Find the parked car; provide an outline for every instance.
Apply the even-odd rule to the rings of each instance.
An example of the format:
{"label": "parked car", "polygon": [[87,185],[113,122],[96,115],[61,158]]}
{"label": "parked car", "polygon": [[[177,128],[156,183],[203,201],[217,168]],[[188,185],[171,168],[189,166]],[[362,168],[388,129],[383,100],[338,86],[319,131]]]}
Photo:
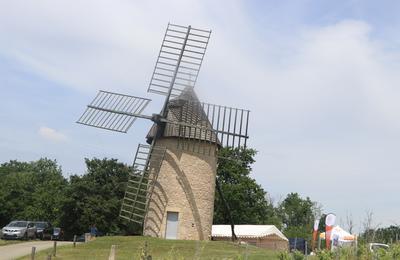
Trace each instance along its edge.
{"label": "parked car", "polygon": [[39,222],[35,222],[36,230],[37,228],[36,235],[37,237],[41,239],[44,239],[43,234],[43,232],[44,230],[52,227],[50,223],[49,222],[41,221],[37,221]]}
{"label": "parked car", "polygon": [[63,240],[64,238],[64,233],[62,229],[58,227],[54,227],[50,226],[43,230],[41,235],[41,239],[45,240],[49,239],[50,240]]}
{"label": "parked car", "polygon": [[57,227],[53,228],[53,235],[52,239],[55,240],[62,240],[64,239],[63,230],[61,228]]}
{"label": "parked car", "polygon": [[377,249],[382,249],[387,250],[389,249],[389,245],[380,243],[369,243],[369,248],[370,252],[375,252],[379,250]]}
{"label": "parked car", "polygon": [[2,228],[3,239],[27,239],[32,238],[32,239],[36,238],[36,228],[34,223],[29,221],[12,221],[6,226]]}

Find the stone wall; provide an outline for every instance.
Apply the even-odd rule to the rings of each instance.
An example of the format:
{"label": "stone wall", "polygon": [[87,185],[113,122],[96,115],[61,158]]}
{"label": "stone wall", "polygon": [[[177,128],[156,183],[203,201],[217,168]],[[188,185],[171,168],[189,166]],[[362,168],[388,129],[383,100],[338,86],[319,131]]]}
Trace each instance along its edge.
{"label": "stone wall", "polygon": [[[214,199],[215,191],[216,163],[216,157],[212,155],[206,155],[177,148],[177,138],[162,138],[158,140],[156,145],[168,147],[156,182],[154,188],[148,209],[148,213],[144,222],[144,235],[164,238],[166,230],[166,217],[168,212],[179,212],[178,231],[178,239],[195,240],[209,240],[211,237],[211,230],[213,218]],[[192,141],[188,140],[187,142],[193,142],[193,145],[200,145],[207,149],[215,149],[215,145],[208,143],[203,143],[199,144],[198,141]]]}

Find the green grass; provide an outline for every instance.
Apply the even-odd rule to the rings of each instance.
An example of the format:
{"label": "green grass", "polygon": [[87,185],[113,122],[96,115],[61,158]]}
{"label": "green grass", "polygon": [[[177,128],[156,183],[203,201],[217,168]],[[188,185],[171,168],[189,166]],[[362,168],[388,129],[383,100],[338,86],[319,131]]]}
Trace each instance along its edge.
{"label": "green grass", "polygon": [[[73,248],[72,245],[64,246],[57,249],[57,257],[51,259],[108,259],[111,245],[116,245],[116,259],[139,259],[146,240],[147,242],[147,248],[148,255],[152,255],[152,259],[276,259],[277,252],[252,246],[239,245],[228,242],[203,241],[168,240],[146,237],[135,237],[112,236],[98,238],[94,241],[87,243],[80,244]],[[46,256],[52,251],[49,249],[38,253],[36,259],[46,259]],[[28,256],[21,259],[30,259]]]}
{"label": "green grass", "polygon": [[22,241],[18,240],[6,240],[0,239],[0,246],[3,246],[16,243],[20,243]]}

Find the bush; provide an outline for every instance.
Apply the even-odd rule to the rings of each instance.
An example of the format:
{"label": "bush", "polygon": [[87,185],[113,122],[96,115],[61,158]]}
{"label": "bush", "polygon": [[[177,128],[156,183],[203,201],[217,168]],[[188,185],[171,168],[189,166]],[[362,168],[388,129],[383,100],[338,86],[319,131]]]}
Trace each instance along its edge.
{"label": "bush", "polygon": [[317,251],[317,258],[320,260],[332,260],[334,255],[333,252],[332,252],[328,250],[324,249],[324,250]]}
{"label": "bush", "polygon": [[366,245],[362,245],[360,244],[357,249],[357,253],[356,254],[359,260],[360,259],[369,259],[371,256],[370,252]]}
{"label": "bush", "polygon": [[392,258],[393,259],[400,259],[400,244],[394,244],[390,247],[389,254]]}
{"label": "bush", "polygon": [[278,259],[281,260],[291,260],[290,254],[286,251],[282,251],[278,253]]}
{"label": "bush", "polygon": [[305,258],[304,254],[301,252],[297,250],[294,250],[292,254],[294,260],[304,260]]}
{"label": "bush", "polygon": [[342,248],[339,248],[335,253],[335,258],[338,259],[345,260],[356,259],[355,256],[355,252],[353,247],[346,247]]}

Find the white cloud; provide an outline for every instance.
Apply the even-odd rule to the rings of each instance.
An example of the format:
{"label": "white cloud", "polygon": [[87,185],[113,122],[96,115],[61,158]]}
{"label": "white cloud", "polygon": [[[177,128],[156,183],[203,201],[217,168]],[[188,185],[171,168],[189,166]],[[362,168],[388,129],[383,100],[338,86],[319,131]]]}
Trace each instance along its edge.
{"label": "white cloud", "polygon": [[41,137],[47,140],[54,142],[63,142],[67,140],[67,136],[60,132],[57,131],[57,130],[47,127],[43,126],[39,128],[38,133]]}

